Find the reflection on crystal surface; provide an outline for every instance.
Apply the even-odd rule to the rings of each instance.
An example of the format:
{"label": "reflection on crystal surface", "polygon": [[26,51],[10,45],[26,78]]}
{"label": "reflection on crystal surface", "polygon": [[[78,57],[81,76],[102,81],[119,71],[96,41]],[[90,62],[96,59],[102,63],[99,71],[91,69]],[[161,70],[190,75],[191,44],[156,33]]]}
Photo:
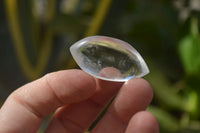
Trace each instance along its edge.
{"label": "reflection on crystal surface", "polygon": [[82,69],[88,73],[96,77],[104,80],[115,81],[126,81],[134,77],[141,77],[149,73],[149,70],[146,64],[143,59],[137,51],[129,44],[121,40],[109,37],[103,36],[92,36],[83,39],[77,42],[69,48],[72,54],[72,55],[77,63],[80,67]]}

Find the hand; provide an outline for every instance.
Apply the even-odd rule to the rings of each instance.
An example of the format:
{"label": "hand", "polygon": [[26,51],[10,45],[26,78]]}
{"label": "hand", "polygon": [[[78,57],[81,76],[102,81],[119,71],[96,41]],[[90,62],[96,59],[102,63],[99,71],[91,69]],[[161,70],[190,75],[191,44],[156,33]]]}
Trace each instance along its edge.
{"label": "hand", "polygon": [[99,114],[106,106],[113,96],[117,95],[108,110],[103,117],[91,132],[92,133],[158,133],[159,131],[158,124],[155,118],[151,113],[144,111],[151,101],[153,96],[153,93],[150,85],[144,79],[134,78],[125,83],[113,82],[105,81],[93,78],[93,77],[80,70],[66,70],[64,71],[60,71],[48,74],[41,78],[25,85],[13,92],[8,98],[0,110],[0,133],[36,133],[44,117],[54,111],[55,112],[45,133],[84,133]]}

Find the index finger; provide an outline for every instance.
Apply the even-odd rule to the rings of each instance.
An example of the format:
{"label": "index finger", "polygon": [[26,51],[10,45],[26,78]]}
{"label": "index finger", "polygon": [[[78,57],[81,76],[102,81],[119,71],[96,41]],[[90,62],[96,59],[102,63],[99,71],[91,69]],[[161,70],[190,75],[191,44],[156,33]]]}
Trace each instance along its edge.
{"label": "index finger", "polygon": [[27,132],[29,133],[36,132],[42,121],[43,117],[47,115],[53,111],[60,106],[65,105],[84,100],[91,96],[95,91],[96,86],[95,79],[91,76],[80,70],[67,70],[65,71],[61,71],[49,74],[41,78],[18,89],[10,95],[2,107],[0,111],[0,132],[18,132],[23,133]]}

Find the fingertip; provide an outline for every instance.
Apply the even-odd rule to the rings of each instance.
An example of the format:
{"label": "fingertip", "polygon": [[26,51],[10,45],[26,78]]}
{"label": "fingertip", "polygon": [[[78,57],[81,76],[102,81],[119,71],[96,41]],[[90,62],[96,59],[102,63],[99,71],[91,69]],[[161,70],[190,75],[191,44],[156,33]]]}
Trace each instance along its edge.
{"label": "fingertip", "polygon": [[125,86],[128,86],[124,88],[131,89],[137,89],[139,90],[140,88],[140,91],[137,91],[143,93],[144,98],[145,97],[148,97],[149,101],[151,101],[153,97],[153,90],[149,82],[146,80],[142,78],[133,78],[129,80],[125,83]]}
{"label": "fingertip", "polygon": [[[113,67],[105,67],[107,68],[103,68],[99,73],[99,76],[104,78],[107,79],[113,79],[121,77],[121,72],[117,69]],[[112,87],[116,88],[120,88],[124,82],[117,82],[109,80],[97,79],[97,82],[99,86],[105,88],[105,87],[109,88]]]}
{"label": "fingertip", "polygon": [[131,118],[131,120],[129,122],[126,133],[138,132],[141,133],[159,133],[159,127],[158,122],[154,115],[151,113],[146,111],[142,111],[137,113]]}
{"label": "fingertip", "polygon": [[139,78],[133,78],[126,82],[121,88],[112,105],[113,107],[111,111],[114,111],[118,116],[121,120],[126,122],[129,121],[132,116],[139,111],[145,110],[147,108],[151,101],[153,97],[153,93],[152,89],[150,85],[146,80]]}
{"label": "fingertip", "polygon": [[149,82],[146,80],[142,78],[133,78],[129,80],[125,83],[128,85],[134,86],[132,85],[137,86],[138,86],[138,85],[143,88],[145,88],[152,89],[152,88]]}

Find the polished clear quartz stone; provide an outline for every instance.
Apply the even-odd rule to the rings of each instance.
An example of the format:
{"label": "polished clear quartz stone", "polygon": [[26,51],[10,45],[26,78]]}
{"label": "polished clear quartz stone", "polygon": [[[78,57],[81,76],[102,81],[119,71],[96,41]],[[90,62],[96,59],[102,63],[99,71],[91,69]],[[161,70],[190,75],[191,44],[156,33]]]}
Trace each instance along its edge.
{"label": "polished clear quartz stone", "polygon": [[82,69],[91,75],[97,78],[110,81],[120,81],[118,82],[126,81],[132,78],[137,77],[141,77],[149,73],[149,70],[145,62],[139,53],[129,44],[121,40],[109,37],[103,36],[92,36],[83,39],[77,42],[69,48],[73,57],[77,63],[80,67]]}

